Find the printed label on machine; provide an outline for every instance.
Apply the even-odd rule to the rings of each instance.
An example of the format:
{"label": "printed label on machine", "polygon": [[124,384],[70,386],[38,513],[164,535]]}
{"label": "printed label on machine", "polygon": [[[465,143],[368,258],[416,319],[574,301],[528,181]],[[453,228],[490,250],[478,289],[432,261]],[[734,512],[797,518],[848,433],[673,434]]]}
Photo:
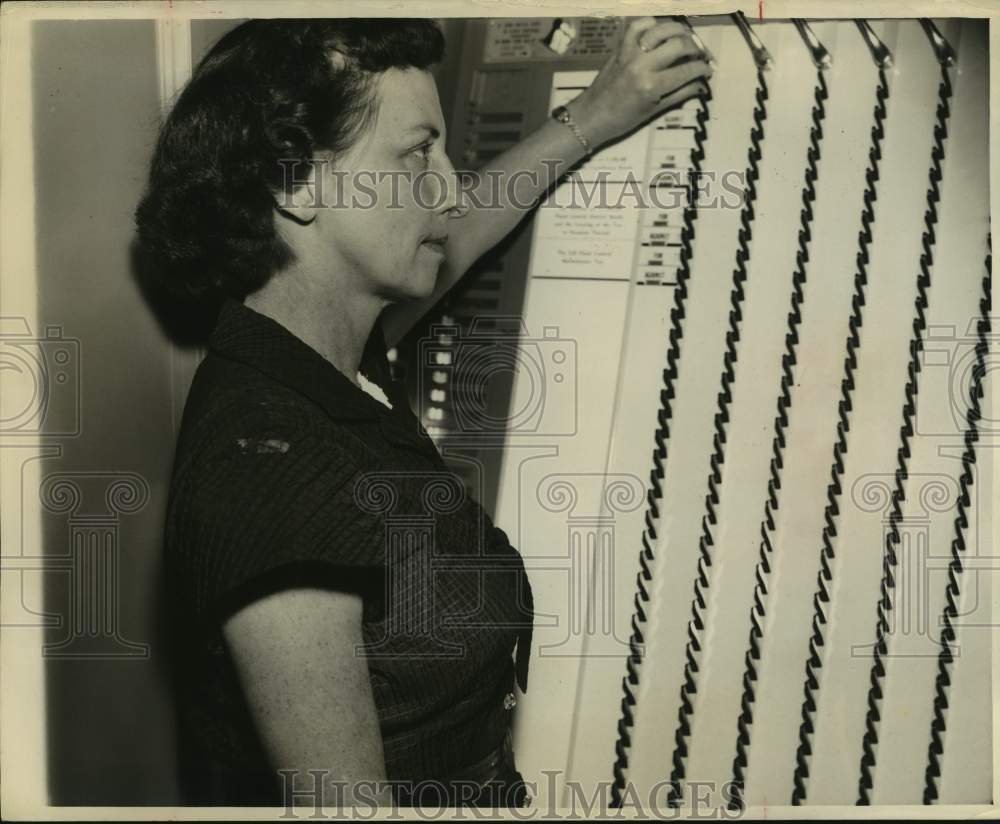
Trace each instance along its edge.
{"label": "printed label on machine", "polygon": [[[599,151],[572,170],[540,205],[535,219],[529,277],[629,281],[635,276],[638,284],[673,285],[679,254],[680,229],[687,190],[685,173],[689,165],[693,109],[685,105],[621,141]],[[588,86],[597,72],[589,71],[554,72],[549,108],[568,103]]]}

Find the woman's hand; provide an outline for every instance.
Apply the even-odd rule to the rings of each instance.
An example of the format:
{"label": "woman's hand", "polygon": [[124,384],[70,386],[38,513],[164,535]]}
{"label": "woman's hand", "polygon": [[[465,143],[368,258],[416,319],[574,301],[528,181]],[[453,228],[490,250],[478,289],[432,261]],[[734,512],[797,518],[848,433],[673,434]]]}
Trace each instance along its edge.
{"label": "woman's hand", "polygon": [[702,51],[691,37],[685,24],[674,21],[659,21],[650,15],[633,20],[626,29],[617,51],[610,56],[591,85],[567,106],[577,123],[595,147],[620,136],[651,119],[654,115],[706,90],[704,79],[711,75],[712,70]]}

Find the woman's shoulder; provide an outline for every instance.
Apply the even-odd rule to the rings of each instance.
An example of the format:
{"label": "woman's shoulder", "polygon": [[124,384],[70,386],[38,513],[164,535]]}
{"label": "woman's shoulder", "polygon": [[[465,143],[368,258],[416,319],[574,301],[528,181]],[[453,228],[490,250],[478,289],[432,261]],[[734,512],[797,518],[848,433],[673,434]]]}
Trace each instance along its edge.
{"label": "woman's shoulder", "polygon": [[197,369],[191,385],[185,407],[182,429],[209,424],[215,427],[247,427],[277,425],[307,427],[317,425],[319,416],[308,400],[288,386],[249,366],[209,351]]}
{"label": "woman's shoulder", "polygon": [[209,352],[197,370],[190,389],[178,438],[175,468],[217,461],[228,456],[255,454],[290,454],[295,444],[303,444],[293,457],[303,460],[334,451],[362,459],[347,430],[328,417],[315,404],[292,388],[252,368]]}
{"label": "woman's shoulder", "polygon": [[346,569],[378,566],[382,561],[382,526],[373,513],[356,504],[356,487],[368,470],[366,456],[336,434],[340,428],[293,391],[224,365],[226,375],[211,374],[218,367],[207,360],[207,369],[195,378],[174,466],[166,528],[166,553],[197,613],[228,600],[228,593],[258,579],[259,586],[277,584],[286,568],[297,567]]}

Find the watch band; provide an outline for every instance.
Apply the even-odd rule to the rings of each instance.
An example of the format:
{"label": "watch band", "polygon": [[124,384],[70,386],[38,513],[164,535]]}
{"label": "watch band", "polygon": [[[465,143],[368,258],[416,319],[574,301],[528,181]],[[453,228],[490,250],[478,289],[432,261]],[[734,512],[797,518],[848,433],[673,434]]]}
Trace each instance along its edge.
{"label": "watch band", "polygon": [[569,111],[565,105],[561,105],[552,110],[551,115],[554,119],[568,127],[583,147],[587,158],[592,154],[592,145],[573,119]]}

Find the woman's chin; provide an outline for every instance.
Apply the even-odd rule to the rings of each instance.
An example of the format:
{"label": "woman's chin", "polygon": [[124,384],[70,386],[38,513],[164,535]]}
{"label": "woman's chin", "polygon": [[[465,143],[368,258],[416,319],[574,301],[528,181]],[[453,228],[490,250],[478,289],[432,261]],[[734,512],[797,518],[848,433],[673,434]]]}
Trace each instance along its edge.
{"label": "woman's chin", "polygon": [[428,297],[433,293],[438,280],[437,267],[430,270],[420,267],[415,267],[411,277],[396,285],[387,296],[393,302],[403,302],[418,301]]}
{"label": "woman's chin", "polygon": [[414,270],[414,278],[408,285],[413,289],[414,297],[421,298],[426,297],[432,293],[438,281],[444,256],[432,252],[422,256],[424,260],[418,260]]}

